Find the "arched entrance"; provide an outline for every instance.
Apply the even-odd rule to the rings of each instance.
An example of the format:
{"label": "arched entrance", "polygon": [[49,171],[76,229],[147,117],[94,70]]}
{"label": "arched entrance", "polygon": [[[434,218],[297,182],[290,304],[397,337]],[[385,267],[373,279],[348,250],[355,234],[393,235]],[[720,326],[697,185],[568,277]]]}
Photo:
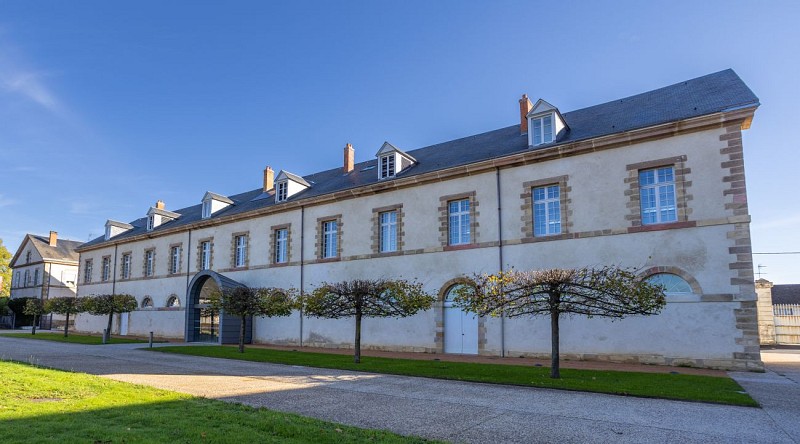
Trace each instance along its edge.
{"label": "arched entrance", "polygon": [[478,354],[479,332],[479,320],[477,315],[464,311],[453,304],[454,291],[459,285],[453,285],[446,292],[443,302],[444,348],[444,353],[467,354]]}
{"label": "arched entrance", "polygon": [[[209,307],[210,297],[214,292],[231,288],[243,287],[244,285],[210,270],[204,270],[194,276],[188,287],[186,310],[186,324],[185,341],[190,342],[200,342],[230,344],[238,342],[241,320],[237,317],[227,315],[223,312],[217,314]],[[252,337],[252,321],[248,320],[245,342],[250,344]]]}

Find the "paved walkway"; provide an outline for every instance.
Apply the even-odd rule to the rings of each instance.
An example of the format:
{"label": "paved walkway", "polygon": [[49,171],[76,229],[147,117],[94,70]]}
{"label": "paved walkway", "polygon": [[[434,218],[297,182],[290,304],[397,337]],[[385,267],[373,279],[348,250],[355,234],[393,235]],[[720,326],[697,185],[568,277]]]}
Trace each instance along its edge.
{"label": "paved walkway", "polygon": [[[186,393],[310,416],[366,428],[388,429],[398,433],[461,442],[676,442],[800,442],[800,436],[786,423],[799,407],[789,408],[781,416],[774,410],[635,398],[586,393],[480,384],[226,360],[156,353],[136,349],[140,344],[89,346],[0,337],[0,358],[32,362],[46,366],[96,374],[117,380],[143,384]],[[763,378],[774,378],[771,372],[761,378],[745,373],[741,377],[761,402],[758,393],[771,383]],[[798,388],[787,383],[779,391],[787,392]]]}

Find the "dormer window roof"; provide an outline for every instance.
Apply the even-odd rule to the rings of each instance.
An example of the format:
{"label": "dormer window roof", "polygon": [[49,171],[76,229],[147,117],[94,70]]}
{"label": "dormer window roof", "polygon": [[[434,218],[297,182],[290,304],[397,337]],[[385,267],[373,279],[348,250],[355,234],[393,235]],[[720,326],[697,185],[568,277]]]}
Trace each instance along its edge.
{"label": "dormer window roof", "polygon": [[212,214],[234,204],[232,200],[225,196],[213,192],[207,191],[202,200],[202,218],[205,219],[210,218]]}
{"label": "dormer window roof", "polygon": [[282,169],[275,180],[275,197],[276,203],[283,202],[287,200],[294,195],[312,186],[306,180],[299,176],[283,170]]}
{"label": "dormer window roof", "polygon": [[105,225],[105,233],[104,240],[108,240],[113,237],[123,233],[133,228],[133,225],[109,219]]}
{"label": "dormer window roof", "polygon": [[543,99],[539,99],[527,115],[528,121],[528,132],[529,146],[535,146],[547,144],[557,141],[560,134],[569,129],[558,109]]}
{"label": "dormer window roof", "polygon": [[162,224],[176,219],[180,217],[180,214],[163,209],[164,208],[151,207],[147,214],[147,231],[151,231]]}
{"label": "dormer window roof", "polygon": [[384,179],[393,178],[399,173],[415,164],[417,161],[413,157],[394,146],[390,142],[385,142],[376,154],[378,161],[378,179]]}

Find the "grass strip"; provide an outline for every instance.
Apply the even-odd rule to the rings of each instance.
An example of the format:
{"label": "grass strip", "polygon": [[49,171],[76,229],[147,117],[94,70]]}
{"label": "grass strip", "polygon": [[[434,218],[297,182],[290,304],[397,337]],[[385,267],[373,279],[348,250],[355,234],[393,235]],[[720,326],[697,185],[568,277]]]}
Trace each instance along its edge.
{"label": "grass strip", "polygon": [[2,427],[2,442],[15,443],[81,442],[92,443],[185,443],[189,442],[240,443],[359,443],[363,442],[414,443],[429,442],[420,438],[406,437],[383,431],[367,430],[285,413],[203,398],[142,386],[114,381],[90,375],[42,368],[16,362],[0,361],[0,374],[4,375],[0,390],[0,423]]}
{"label": "grass strip", "polygon": [[[63,333],[40,332],[35,334],[15,333],[10,333],[0,334],[0,336],[5,337],[24,339],[45,340],[50,341],[91,345],[102,345],[102,336],[98,336],[82,334],[74,334],[70,333],[68,337],[64,337]],[[108,343],[109,344],[138,343],[149,343],[145,340],[128,338],[112,337]]]}
{"label": "grass strip", "polygon": [[235,347],[225,346],[178,346],[155,348],[151,351],[218,358],[378,373],[475,382],[582,391],[631,396],[758,407],[758,403],[745,393],[741,386],[731,378],[714,376],[569,369],[561,369],[561,379],[550,379],[549,368],[513,365],[402,359],[362,356],[361,364],[355,364],[351,355],[345,355],[253,348],[246,349],[244,354],[239,353]]}

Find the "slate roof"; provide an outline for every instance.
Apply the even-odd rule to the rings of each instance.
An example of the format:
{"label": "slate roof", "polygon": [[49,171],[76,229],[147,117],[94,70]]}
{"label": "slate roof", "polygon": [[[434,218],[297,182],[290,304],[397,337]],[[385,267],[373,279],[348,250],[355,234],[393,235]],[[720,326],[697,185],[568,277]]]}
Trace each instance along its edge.
{"label": "slate roof", "polygon": [[[510,155],[528,150],[545,148],[720,112],[759,105],[758,99],[733,70],[729,69],[648,92],[561,114],[569,128],[556,142],[532,148],[528,146],[527,135],[522,135],[518,124],[488,132],[408,151],[418,162],[396,175],[398,179]],[[343,174],[340,167],[302,177],[312,186],[287,199],[295,201],[377,183],[377,158],[356,164],[352,173]],[[230,196],[234,204],[214,214],[212,218],[242,213],[274,205],[274,199],[269,199],[258,189]],[[154,229],[152,233],[182,225],[188,225],[201,220],[201,204],[175,211],[182,217],[165,223]],[[135,228],[114,237],[108,243],[146,233],[146,219],[142,218],[131,222]],[[105,243],[102,236],[83,245],[82,249]]]}
{"label": "slate roof", "polygon": [[800,304],[800,284],[785,284],[781,285],[774,285],[772,288],[772,301],[773,305],[778,304]]}
{"label": "slate roof", "polygon": [[[58,239],[55,247],[49,246],[49,236],[43,236],[27,234],[26,239],[30,241],[33,246],[45,260],[52,259],[79,262],[79,253],[75,250],[84,243],[66,239]],[[25,265],[23,264],[15,264],[17,259],[22,250],[20,249],[12,260],[13,265]],[[22,246],[25,242],[23,241]]]}

